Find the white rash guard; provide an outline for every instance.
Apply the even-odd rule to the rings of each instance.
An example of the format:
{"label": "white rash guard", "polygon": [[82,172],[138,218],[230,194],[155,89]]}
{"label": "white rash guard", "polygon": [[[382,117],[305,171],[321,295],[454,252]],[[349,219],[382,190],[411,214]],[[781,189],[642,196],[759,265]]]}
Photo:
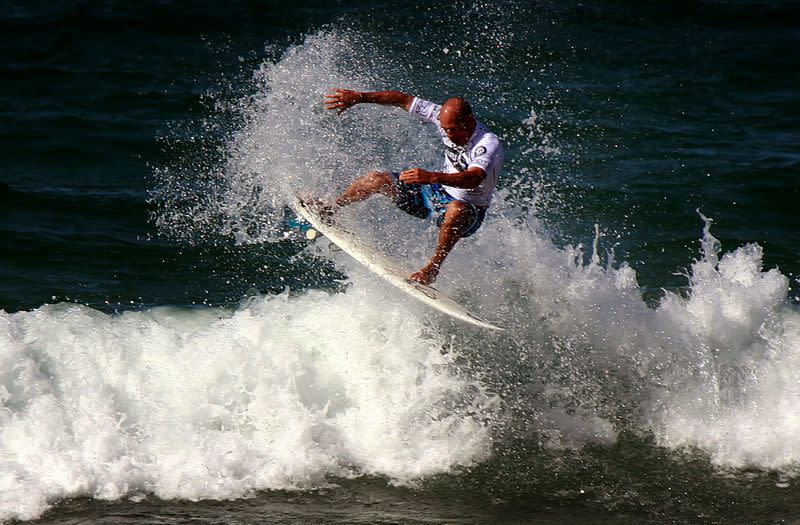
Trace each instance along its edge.
{"label": "white rash guard", "polygon": [[441,139],[445,146],[445,154],[444,173],[456,173],[464,171],[472,167],[479,167],[485,171],[486,176],[478,187],[471,189],[453,187],[442,184],[447,193],[457,200],[483,207],[488,207],[491,202],[494,190],[501,171],[504,154],[503,148],[497,136],[481,123],[477,122],[475,131],[465,146],[458,146],[451,141],[442,127],[439,118],[440,111],[442,106],[414,96],[408,112],[423,121],[435,124]]}

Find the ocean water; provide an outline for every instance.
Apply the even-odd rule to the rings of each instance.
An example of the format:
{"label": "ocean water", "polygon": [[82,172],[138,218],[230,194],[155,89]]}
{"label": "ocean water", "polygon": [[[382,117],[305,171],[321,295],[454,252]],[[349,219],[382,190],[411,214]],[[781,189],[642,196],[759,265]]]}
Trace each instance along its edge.
{"label": "ocean water", "polygon": [[[0,3],[0,166],[0,520],[45,523],[800,523],[800,247],[800,123],[800,8],[789,2],[473,2],[431,3],[339,2],[124,3],[108,2]],[[441,148],[431,130],[394,107],[358,106],[338,117],[323,110],[322,96],[335,86],[364,90],[398,89],[438,101],[461,94],[505,143],[506,163],[495,202],[480,233],[456,245],[436,284],[506,331],[493,334],[449,320],[402,295],[323,241],[310,242],[288,230],[292,194],[334,195],[366,170],[440,165]],[[340,220],[413,270],[429,257],[437,234],[432,225],[403,216],[379,198],[347,208]]]}

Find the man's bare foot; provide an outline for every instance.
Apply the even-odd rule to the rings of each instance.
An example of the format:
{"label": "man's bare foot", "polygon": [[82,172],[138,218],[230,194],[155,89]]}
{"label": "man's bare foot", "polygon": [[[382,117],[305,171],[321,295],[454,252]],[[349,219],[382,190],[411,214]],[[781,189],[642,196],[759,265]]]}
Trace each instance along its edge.
{"label": "man's bare foot", "polygon": [[421,269],[410,276],[409,279],[420,283],[425,285],[429,285],[433,283],[436,279],[439,271],[439,267],[428,265]]}
{"label": "man's bare foot", "polygon": [[333,216],[336,211],[338,211],[338,207],[335,203],[331,204],[321,199],[312,197],[313,198],[300,199],[300,202],[309,208],[313,209],[317,213],[324,224],[331,225],[333,224]]}

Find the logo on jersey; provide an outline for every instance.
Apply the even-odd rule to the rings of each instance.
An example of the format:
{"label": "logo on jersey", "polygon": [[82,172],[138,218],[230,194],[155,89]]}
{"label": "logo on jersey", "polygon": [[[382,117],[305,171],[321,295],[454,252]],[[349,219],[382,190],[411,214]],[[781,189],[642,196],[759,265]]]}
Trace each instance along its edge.
{"label": "logo on jersey", "polygon": [[459,171],[465,171],[468,167],[469,162],[465,148],[446,146],[446,157],[453,167]]}
{"label": "logo on jersey", "polygon": [[474,155],[474,157],[478,157],[483,155],[485,154],[487,150],[486,147],[482,146],[480,146],[475,150]]}

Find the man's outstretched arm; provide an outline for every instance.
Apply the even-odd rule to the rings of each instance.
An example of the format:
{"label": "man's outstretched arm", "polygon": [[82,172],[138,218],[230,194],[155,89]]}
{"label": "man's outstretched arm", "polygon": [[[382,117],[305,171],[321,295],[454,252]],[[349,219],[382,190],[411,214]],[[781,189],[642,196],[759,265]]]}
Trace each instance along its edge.
{"label": "man's outstretched arm", "polygon": [[325,106],[327,110],[335,110],[340,114],[344,111],[357,104],[362,103],[371,103],[383,105],[398,106],[408,111],[413,100],[413,96],[397,91],[365,92],[360,92],[343,89],[337,89],[325,95]]}

